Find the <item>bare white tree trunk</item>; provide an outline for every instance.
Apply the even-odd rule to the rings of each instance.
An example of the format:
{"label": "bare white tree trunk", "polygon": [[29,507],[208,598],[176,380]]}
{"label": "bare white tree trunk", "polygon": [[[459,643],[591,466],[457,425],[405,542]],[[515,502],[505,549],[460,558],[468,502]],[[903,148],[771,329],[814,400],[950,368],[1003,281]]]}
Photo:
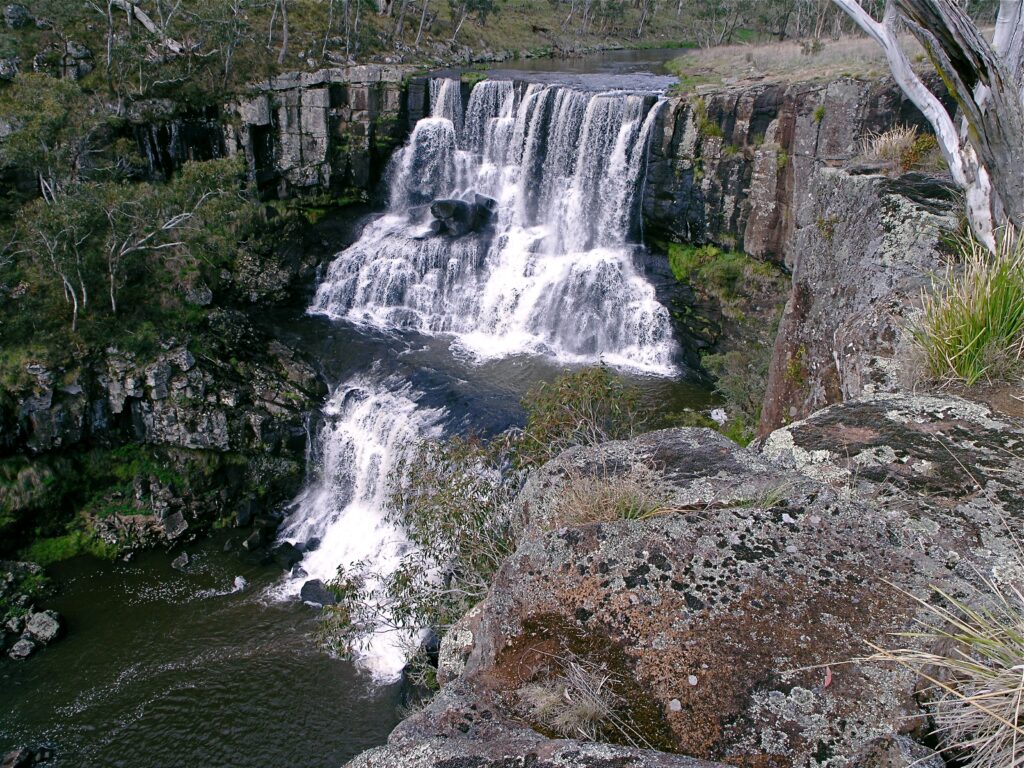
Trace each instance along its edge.
{"label": "bare white tree trunk", "polygon": [[149,32],[159,37],[162,45],[172,52],[179,55],[185,52],[185,46],[179,42],[166,36],[165,32],[137,5],[129,0],[110,0],[109,5],[124,11],[132,18],[136,20]]}
{"label": "bare white tree trunk", "polygon": [[[993,250],[995,246],[994,228],[1008,220],[1019,229],[1024,223],[1024,86],[1021,75],[1024,58],[1024,0],[1001,0],[993,43],[989,45],[960,6],[948,0],[887,0],[882,22],[875,21],[856,0],[832,0],[883,48],[895,81],[931,123],[954,180],[965,192],[968,219],[975,234]],[[898,26],[902,21],[923,47],[956,101],[962,117],[962,129],[958,129],[953,117],[914,71],[898,37]]]}

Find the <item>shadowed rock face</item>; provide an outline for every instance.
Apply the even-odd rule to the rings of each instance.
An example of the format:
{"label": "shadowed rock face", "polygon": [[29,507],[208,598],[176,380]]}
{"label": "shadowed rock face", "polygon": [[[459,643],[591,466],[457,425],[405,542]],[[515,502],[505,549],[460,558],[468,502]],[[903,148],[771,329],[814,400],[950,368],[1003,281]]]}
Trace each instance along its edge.
{"label": "shadowed rock face", "polygon": [[776,339],[761,423],[762,435],[827,405],[871,392],[899,391],[912,374],[905,365],[911,358],[908,332],[922,292],[933,275],[943,270],[944,233],[955,230],[957,205],[949,185],[914,173],[895,180],[875,175],[862,176],[824,167],[811,175],[795,216],[795,227],[787,248],[792,260],[792,287]]}
{"label": "shadowed rock face", "polygon": [[798,253],[787,246],[795,213],[808,194],[811,177],[821,167],[842,167],[860,154],[860,141],[872,132],[882,132],[896,125],[917,125],[927,130],[922,116],[887,77],[872,81],[841,79],[828,83],[764,84],[728,87],[672,99],[660,118],[651,149],[643,211],[647,232],[687,242],[708,242],[791,267]]}
{"label": "shadowed rock face", "polygon": [[[647,745],[697,758],[744,766],[909,765],[931,753],[905,736],[920,735],[925,720],[915,697],[915,676],[905,670],[849,661],[871,652],[864,641],[891,645],[890,634],[910,628],[918,608],[892,584],[924,597],[932,585],[964,594],[980,573],[995,573],[1012,561],[1012,544],[1002,524],[1021,512],[1015,491],[1024,481],[1024,426],[964,400],[887,395],[836,405],[770,436],[761,453],[741,449],[708,430],[668,430],[592,449],[573,449],[535,473],[519,498],[530,518],[527,536],[499,573],[487,598],[456,625],[443,643],[439,678],[444,686],[437,700],[397,729],[388,746],[362,757],[352,765],[535,765],[521,755],[537,754],[538,765],[697,765],[636,756],[624,748],[582,747],[538,736],[518,691],[549,674],[551,657],[584,658],[607,670],[620,697],[619,711]],[[664,509],[648,519],[564,525],[561,502],[582,478],[611,483],[640,467]],[[573,763],[566,750],[581,750]]]}

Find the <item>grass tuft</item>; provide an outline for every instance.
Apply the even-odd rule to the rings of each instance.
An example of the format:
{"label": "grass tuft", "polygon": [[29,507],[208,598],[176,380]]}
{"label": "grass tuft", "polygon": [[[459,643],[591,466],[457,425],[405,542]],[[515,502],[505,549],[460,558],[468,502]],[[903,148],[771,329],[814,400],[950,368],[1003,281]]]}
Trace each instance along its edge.
{"label": "grass tuft", "polygon": [[935,730],[944,754],[964,768],[1018,768],[1024,765],[1024,647],[1024,596],[1016,583],[1000,583],[993,579],[981,577],[985,587],[967,600],[959,600],[940,590],[935,590],[941,604],[908,595],[926,611],[920,631],[898,635],[908,640],[908,647],[889,649],[872,646],[876,652],[869,660],[898,663],[919,673],[930,685],[927,694]]}
{"label": "grass tuft", "polygon": [[961,263],[949,266],[943,276],[933,279],[932,292],[923,294],[923,316],[912,330],[913,339],[922,353],[928,374],[937,380],[971,386],[982,380],[1006,380],[1019,373],[1024,355],[1024,243],[1013,230],[1007,229],[1000,234],[996,253],[992,254],[975,237],[967,236],[956,241]]}
{"label": "grass tuft", "polygon": [[670,512],[671,508],[664,494],[659,492],[656,472],[640,463],[632,463],[627,471],[613,474],[609,472],[596,476],[572,474],[559,490],[552,520],[557,526],[575,526],[598,522],[612,522],[616,520],[644,520]]}
{"label": "grass tuft", "polygon": [[887,131],[879,133],[869,133],[861,143],[861,154],[865,159],[887,165],[892,171],[903,173],[913,170],[924,170],[941,171],[946,165],[941,155],[936,138],[929,134],[920,134],[915,126],[897,126]]}

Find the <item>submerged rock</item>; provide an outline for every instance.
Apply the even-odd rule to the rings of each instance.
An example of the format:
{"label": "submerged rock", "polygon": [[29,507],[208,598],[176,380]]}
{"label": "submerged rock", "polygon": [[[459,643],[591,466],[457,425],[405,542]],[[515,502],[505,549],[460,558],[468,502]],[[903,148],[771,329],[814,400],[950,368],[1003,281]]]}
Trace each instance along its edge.
{"label": "submerged rock", "polygon": [[47,610],[32,614],[26,623],[23,638],[26,637],[43,645],[47,645],[57,639],[61,630],[60,616],[54,610]]}
{"label": "submerged rock", "polygon": [[33,654],[36,649],[35,643],[30,639],[24,636],[16,642],[11,649],[8,654],[11,659],[18,660],[24,660]]}
{"label": "submerged rock", "polygon": [[302,560],[303,554],[294,545],[289,542],[282,542],[274,547],[272,551],[272,555],[275,562],[284,570],[289,570],[297,563]]}
{"label": "submerged rock", "polygon": [[184,572],[189,567],[190,559],[186,552],[182,552],[172,561],[171,566],[173,569]]}

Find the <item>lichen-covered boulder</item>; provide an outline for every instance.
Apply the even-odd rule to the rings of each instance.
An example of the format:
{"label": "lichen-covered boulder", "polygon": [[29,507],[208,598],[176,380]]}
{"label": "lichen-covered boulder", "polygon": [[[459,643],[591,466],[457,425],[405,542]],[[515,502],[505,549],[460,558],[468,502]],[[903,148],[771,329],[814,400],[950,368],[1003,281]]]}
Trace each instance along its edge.
{"label": "lichen-covered boulder", "polygon": [[[440,649],[441,694],[424,711],[399,725],[387,746],[362,757],[354,765],[525,765],[518,755],[536,755],[543,765],[686,765],[672,762],[615,762],[596,757],[600,750],[654,747],[669,761],[676,755],[743,766],[931,766],[935,756],[919,740],[928,722],[915,694],[919,682],[910,670],[864,661],[872,644],[889,645],[921,615],[911,595],[927,596],[933,586],[968,595],[981,574],[1000,574],[1016,562],[1004,521],[1020,514],[1024,472],[1024,425],[958,398],[885,395],[838,404],[770,436],[761,451],[740,448],[710,430],[667,430],[595,448],[570,450],[532,475],[519,500],[530,521],[521,545],[500,571],[486,599],[453,628]],[[572,665],[601,672],[618,724],[597,734],[619,747],[569,745],[531,703],[531,687],[550,681]],[[572,761],[565,750],[588,754]]]}
{"label": "lichen-covered boulder", "polygon": [[566,739],[549,738],[507,717],[507,708],[502,705],[499,692],[475,688],[469,683],[457,681],[438,694],[427,707],[401,723],[391,735],[387,745],[363,753],[347,764],[346,768],[545,768],[727,768],[723,765],[647,749]]}

